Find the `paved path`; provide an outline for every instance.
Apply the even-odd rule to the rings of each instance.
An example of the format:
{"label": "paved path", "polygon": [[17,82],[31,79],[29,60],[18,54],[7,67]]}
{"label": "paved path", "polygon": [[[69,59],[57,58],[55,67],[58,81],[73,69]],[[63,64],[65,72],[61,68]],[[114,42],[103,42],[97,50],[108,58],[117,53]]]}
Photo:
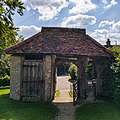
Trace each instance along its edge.
{"label": "paved path", "polygon": [[75,116],[74,115],[76,109],[75,105],[74,107],[72,102],[67,102],[65,103],[54,103],[57,107],[59,110],[59,111],[54,120],[75,120]]}
{"label": "paved path", "polygon": [[69,77],[70,76],[59,76],[61,77],[57,77],[57,79],[56,90],[70,90],[70,82],[68,81]]}
{"label": "paved path", "polygon": [[55,104],[59,110],[58,114],[56,115],[55,120],[74,120],[74,113],[76,109],[75,105],[74,107],[73,104],[73,97],[72,99],[69,95],[70,87],[70,82],[68,82],[68,78],[70,77],[67,76],[63,76],[65,77],[58,77],[57,82],[56,90],[60,90],[60,96],[55,98],[55,101],[54,99],[53,104]]}

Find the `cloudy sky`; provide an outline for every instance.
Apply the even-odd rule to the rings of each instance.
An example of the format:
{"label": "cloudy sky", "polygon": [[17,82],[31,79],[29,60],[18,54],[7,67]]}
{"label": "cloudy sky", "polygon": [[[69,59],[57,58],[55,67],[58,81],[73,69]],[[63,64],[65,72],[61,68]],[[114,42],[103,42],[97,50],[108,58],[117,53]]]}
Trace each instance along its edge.
{"label": "cloudy sky", "polygon": [[16,26],[20,28],[20,29],[19,33],[25,37],[26,38],[27,38],[31,36],[40,31],[42,26],[62,27],[81,28],[85,28],[88,34],[102,44],[105,44],[108,37],[111,39],[112,44],[120,44],[120,0],[20,0],[23,2],[26,9],[24,10],[24,14],[21,18],[19,15],[15,14],[14,17],[14,22]]}

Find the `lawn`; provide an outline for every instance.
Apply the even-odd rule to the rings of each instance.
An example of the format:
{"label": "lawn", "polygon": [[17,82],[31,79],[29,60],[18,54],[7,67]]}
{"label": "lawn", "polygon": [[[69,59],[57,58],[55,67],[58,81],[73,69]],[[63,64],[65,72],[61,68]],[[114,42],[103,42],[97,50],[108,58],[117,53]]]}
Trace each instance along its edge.
{"label": "lawn", "polygon": [[9,99],[9,90],[10,92],[9,88],[4,88],[6,89],[0,88],[0,120],[48,120],[53,119],[55,115],[57,112],[57,111],[56,107],[52,104],[47,104],[49,103],[44,104],[36,103],[25,103],[19,102]]}
{"label": "lawn", "polygon": [[120,120],[120,109],[112,103],[108,102],[102,102],[104,103],[99,103],[89,104],[81,107],[77,109],[75,114],[76,118],[76,120]]}

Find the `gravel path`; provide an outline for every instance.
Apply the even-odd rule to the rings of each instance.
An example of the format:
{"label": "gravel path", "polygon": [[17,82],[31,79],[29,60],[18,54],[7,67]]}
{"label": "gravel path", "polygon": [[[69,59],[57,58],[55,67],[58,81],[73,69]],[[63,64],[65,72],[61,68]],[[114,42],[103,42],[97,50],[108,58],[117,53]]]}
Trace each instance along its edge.
{"label": "gravel path", "polygon": [[76,109],[75,105],[74,107],[72,102],[70,103],[71,102],[67,102],[65,103],[54,103],[57,107],[59,110],[59,111],[54,120],[75,120],[75,116],[74,115]]}
{"label": "gravel path", "polygon": [[55,120],[72,120],[76,119],[74,117],[74,113],[76,109],[75,105],[74,107],[73,104],[73,97],[72,99],[69,95],[70,87],[70,82],[68,82],[68,76],[63,76],[65,77],[58,77],[57,79],[57,83],[56,90],[60,90],[60,96],[55,98],[55,101],[54,99],[53,104],[55,104],[59,110],[58,114],[56,115]]}

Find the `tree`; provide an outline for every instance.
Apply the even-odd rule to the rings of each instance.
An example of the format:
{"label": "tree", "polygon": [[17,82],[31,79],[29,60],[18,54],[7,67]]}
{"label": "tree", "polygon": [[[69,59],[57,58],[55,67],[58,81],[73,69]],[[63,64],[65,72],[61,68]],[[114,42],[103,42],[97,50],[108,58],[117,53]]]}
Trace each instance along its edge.
{"label": "tree", "polygon": [[102,76],[103,82],[103,96],[105,96],[111,98],[116,104],[120,105],[120,47],[116,46],[113,46],[111,49],[110,47],[111,53],[112,51],[115,56],[115,59],[109,60],[105,69]]}
{"label": "tree", "polygon": [[17,30],[18,32],[18,28],[15,27],[13,21],[12,16],[13,18],[13,16],[16,12],[20,15],[23,15],[23,9],[24,11],[23,3],[21,1],[17,0],[0,0],[0,79],[1,79],[7,75],[9,75],[9,66],[10,68],[9,61],[9,56],[5,54],[4,50],[5,48],[15,44],[18,42],[20,41],[18,40],[23,40],[23,38],[22,37],[18,35]]}
{"label": "tree", "polygon": [[2,53],[5,48],[10,46],[11,45],[15,44],[17,42],[16,39],[17,34],[18,36],[17,32],[17,28],[15,28],[12,17],[15,13],[15,9],[19,15],[23,15],[23,11],[24,7],[23,8],[23,3],[18,0],[0,0],[0,53]]}
{"label": "tree", "polygon": [[115,65],[114,70],[116,74],[115,79],[115,87],[113,95],[113,99],[116,104],[119,105],[120,105],[120,47],[118,46],[113,46],[115,47],[111,48],[111,50],[115,55],[116,56],[115,61]]}

